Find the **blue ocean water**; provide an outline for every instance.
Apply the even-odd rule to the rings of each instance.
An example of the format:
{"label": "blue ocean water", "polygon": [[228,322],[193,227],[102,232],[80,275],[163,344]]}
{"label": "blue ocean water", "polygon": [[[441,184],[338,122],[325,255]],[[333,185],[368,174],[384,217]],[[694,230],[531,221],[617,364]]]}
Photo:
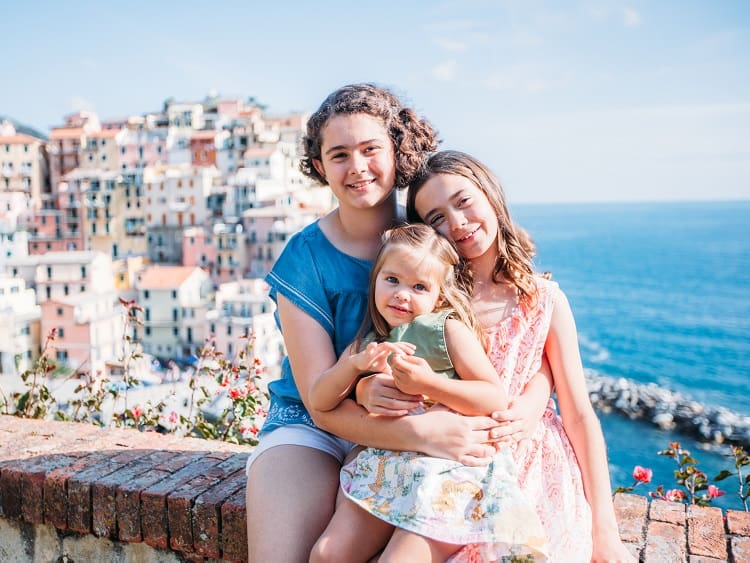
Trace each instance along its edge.
{"label": "blue ocean water", "polygon": [[[512,210],[514,219],[530,233],[537,244],[537,269],[550,271],[567,295],[576,318],[584,366],[604,375],[656,383],[706,404],[725,406],[742,415],[750,415],[750,394],[747,387],[750,368],[750,201],[725,202],[516,205]],[[639,464],[654,469],[653,485],[663,483],[667,489],[674,487],[674,462],[655,453],[674,440],[693,453],[709,476],[733,467],[733,460],[724,456],[728,448],[707,449],[685,436],[661,430],[644,421],[632,421],[617,414],[600,415],[608,446],[613,486],[632,484],[632,468]],[[723,507],[742,508],[735,494],[737,482],[729,479],[722,484],[731,491],[716,504]]]}

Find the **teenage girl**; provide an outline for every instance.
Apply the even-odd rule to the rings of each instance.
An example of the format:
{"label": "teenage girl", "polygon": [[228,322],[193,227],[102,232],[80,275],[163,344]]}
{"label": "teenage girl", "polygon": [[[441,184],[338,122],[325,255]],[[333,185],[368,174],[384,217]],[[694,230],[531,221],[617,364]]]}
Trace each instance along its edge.
{"label": "teenage girl", "polygon": [[[548,358],[560,414],[551,399],[541,421],[525,447],[513,448],[521,487],[532,501],[545,529],[552,561],[635,561],[620,540],[612,500],[605,444],[599,423],[588,396],[578,345],[575,323],[568,301],[557,284],[534,274],[531,259],[524,235],[511,219],[501,186],[489,169],[470,155],[454,151],[443,151],[432,156],[408,192],[407,208],[409,220],[424,222],[455,243],[460,255],[469,262],[474,284],[472,305],[490,342],[489,357],[503,378],[510,401],[519,395],[535,372],[543,354]],[[465,547],[455,560],[470,560],[482,546]],[[370,398],[361,399],[366,405]]]}
{"label": "teenage girl", "polygon": [[[308,120],[301,164],[304,174],[331,188],[339,207],[291,237],[267,278],[287,352],[280,378],[269,385],[271,400],[268,417],[260,435],[260,441],[248,463],[247,496],[248,545],[250,562],[307,562],[311,549],[333,515],[341,465],[355,443],[397,450],[417,451],[470,464],[488,464],[496,448],[486,443],[504,436],[514,439],[524,435],[523,421],[504,426],[489,417],[467,417],[445,410],[432,409],[418,416],[375,416],[348,398],[328,412],[310,408],[308,396],[311,383],[334,364],[355,337],[367,310],[368,275],[381,244],[381,235],[398,221],[396,189],[407,187],[428,152],[436,150],[437,136],[433,128],[387,89],[367,84],[353,84],[334,91]],[[390,412],[402,415],[419,405],[419,398],[393,388],[375,402]]]}

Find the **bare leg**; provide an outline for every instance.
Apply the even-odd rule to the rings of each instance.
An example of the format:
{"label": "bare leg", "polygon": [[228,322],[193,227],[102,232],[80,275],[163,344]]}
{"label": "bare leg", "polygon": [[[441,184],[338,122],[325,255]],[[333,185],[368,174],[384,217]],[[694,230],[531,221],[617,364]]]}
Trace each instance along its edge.
{"label": "bare leg", "polygon": [[251,466],[247,482],[248,563],[300,563],[307,562],[312,547],[331,519],[339,483],[339,463],[335,458],[320,450],[296,445],[280,445],[263,452]]}
{"label": "bare leg", "polygon": [[397,528],[383,553],[378,560],[379,563],[397,563],[405,561],[414,562],[427,562],[444,563],[446,559],[459,550],[463,546],[440,542]]}
{"label": "bare leg", "polygon": [[367,512],[348,499],[344,497],[325,531],[313,548],[310,559],[310,563],[367,562],[383,548],[393,532],[394,527]]}

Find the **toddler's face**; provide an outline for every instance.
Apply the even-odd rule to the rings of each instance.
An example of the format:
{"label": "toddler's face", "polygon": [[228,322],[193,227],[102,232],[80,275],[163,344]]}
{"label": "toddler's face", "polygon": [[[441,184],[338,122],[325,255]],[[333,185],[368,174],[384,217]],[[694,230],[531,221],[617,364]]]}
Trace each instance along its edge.
{"label": "toddler's face", "polygon": [[375,306],[391,328],[413,321],[415,317],[431,312],[436,308],[440,295],[440,274],[434,264],[429,264],[431,260],[416,256],[414,252],[400,248],[394,248],[389,251],[375,280]]}

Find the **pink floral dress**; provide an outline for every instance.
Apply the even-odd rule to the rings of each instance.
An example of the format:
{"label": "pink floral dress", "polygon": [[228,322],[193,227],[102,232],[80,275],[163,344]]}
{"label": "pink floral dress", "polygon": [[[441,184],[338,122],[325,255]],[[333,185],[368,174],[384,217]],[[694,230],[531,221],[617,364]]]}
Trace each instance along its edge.
{"label": "pink floral dress", "polygon": [[[564,429],[554,402],[551,398],[540,424],[528,443],[513,451],[520,486],[534,505],[547,537],[550,561],[576,563],[589,562],[592,554],[592,518],[590,508],[584,494],[582,479],[577,459]],[[549,329],[555,293],[560,291],[557,283],[537,277],[539,292],[536,304],[531,307],[521,304],[507,317],[485,331],[490,341],[489,357],[500,375],[511,401],[522,393],[527,383],[540,369],[543,350]],[[451,561],[475,561],[488,560],[483,554],[481,545],[470,545],[461,550]]]}

